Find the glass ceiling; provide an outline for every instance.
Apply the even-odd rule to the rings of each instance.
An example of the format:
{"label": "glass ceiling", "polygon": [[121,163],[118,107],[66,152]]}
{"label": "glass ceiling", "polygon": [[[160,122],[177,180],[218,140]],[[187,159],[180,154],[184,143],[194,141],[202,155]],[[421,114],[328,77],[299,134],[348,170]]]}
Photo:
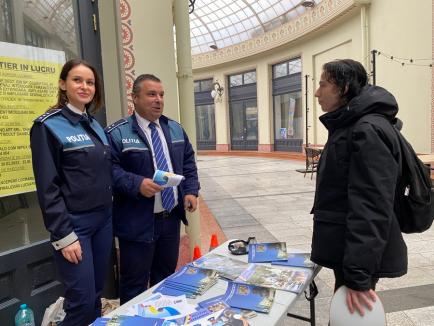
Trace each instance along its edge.
{"label": "glass ceiling", "polygon": [[[190,15],[190,30],[192,54],[198,54],[211,51],[242,42],[261,35],[303,14],[307,9],[301,5],[302,0],[196,0],[194,6],[194,11]],[[312,0],[317,4],[322,0]]]}
{"label": "glass ceiling", "polygon": [[76,51],[76,38],[74,22],[74,14],[71,0],[24,0],[24,13],[29,17],[36,21],[44,30],[46,32],[52,35],[56,35],[58,37],[74,52]]}

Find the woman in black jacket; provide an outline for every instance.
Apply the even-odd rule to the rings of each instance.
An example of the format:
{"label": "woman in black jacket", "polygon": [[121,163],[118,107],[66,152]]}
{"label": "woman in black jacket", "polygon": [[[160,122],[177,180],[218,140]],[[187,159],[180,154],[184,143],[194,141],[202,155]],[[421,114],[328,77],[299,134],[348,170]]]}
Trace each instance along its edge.
{"label": "woman in black jacket", "polygon": [[348,286],[347,301],[350,312],[357,310],[363,316],[364,304],[371,310],[376,297],[374,290],[379,277],[396,277],[404,275],[407,271],[407,250],[394,211],[394,198],[401,160],[398,139],[393,129],[397,119],[398,106],[392,94],[380,87],[367,85],[367,72],[360,63],[346,58],[324,64],[319,87],[315,94],[325,114],[319,118],[330,133],[319,163],[316,192],[313,210],[314,219],[311,260],[318,264],[334,270],[335,278],[335,291],[342,285]]}

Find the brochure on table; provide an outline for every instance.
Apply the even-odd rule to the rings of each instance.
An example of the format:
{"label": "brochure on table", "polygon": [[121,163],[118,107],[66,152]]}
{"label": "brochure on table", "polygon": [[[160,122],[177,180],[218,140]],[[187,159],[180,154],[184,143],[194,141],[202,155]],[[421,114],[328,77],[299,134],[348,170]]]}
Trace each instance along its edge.
{"label": "brochure on table", "polygon": [[254,243],[249,244],[248,261],[249,263],[253,263],[270,262],[280,260],[287,260],[287,251],[285,242],[274,242],[272,243]]}

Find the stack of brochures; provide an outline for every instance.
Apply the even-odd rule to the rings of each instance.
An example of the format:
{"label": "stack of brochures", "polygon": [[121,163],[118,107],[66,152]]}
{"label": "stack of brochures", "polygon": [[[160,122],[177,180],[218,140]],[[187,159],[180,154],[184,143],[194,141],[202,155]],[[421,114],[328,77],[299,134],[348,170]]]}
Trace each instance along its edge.
{"label": "stack of brochures", "polygon": [[288,255],[287,260],[282,260],[270,262],[272,263],[270,264],[277,265],[289,266],[294,267],[309,268],[314,269],[315,265],[310,259],[310,254],[308,253],[288,253]]}
{"label": "stack of brochures", "polygon": [[248,263],[260,263],[277,261],[282,260],[287,260],[287,251],[285,242],[274,242],[270,243],[250,243],[248,250]]}
{"label": "stack of brochures", "polygon": [[177,272],[165,279],[153,292],[173,296],[177,296],[185,294],[188,298],[194,298],[198,295],[201,295],[214,285],[218,280],[218,273],[214,270],[187,265],[182,268]]}
{"label": "stack of brochures", "polygon": [[198,267],[212,269],[218,272],[219,276],[231,280],[235,280],[248,266],[248,264],[238,260],[235,260],[225,256],[212,253],[210,253],[196,260],[192,264]]}
{"label": "stack of brochures", "polygon": [[295,270],[288,269],[282,270],[282,269],[265,266],[262,265],[250,264],[248,268],[242,273],[236,281],[255,285],[293,292],[296,293],[300,293],[308,279],[311,275],[312,271],[299,269]]}
{"label": "stack of brochures", "polygon": [[270,310],[274,301],[275,293],[274,289],[249,284],[245,284],[233,282],[229,282],[223,301],[224,301],[232,307],[244,309],[258,311],[256,312],[268,313]]}

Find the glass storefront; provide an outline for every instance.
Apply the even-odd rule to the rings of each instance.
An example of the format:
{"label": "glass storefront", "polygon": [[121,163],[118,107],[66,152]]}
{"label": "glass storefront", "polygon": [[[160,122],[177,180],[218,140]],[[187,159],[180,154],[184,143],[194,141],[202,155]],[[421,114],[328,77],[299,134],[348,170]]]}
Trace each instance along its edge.
{"label": "glass storefront", "polygon": [[214,100],[211,95],[211,91],[213,90],[213,79],[206,79],[194,81],[195,103],[196,134],[197,150],[216,150],[216,140],[215,117],[215,107]]}
{"label": "glass storefront", "polygon": [[[15,51],[29,53],[56,53],[66,60],[73,57],[80,57],[79,50],[75,17],[76,7],[72,0],[32,0],[22,1],[0,0],[0,61],[12,60],[11,67],[16,63],[22,70],[18,72],[7,71],[8,65],[0,66],[0,80],[4,86],[8,82],[8,87],[0,86],[0,133],[2,137],[0,143],[2,147],[0,161],[0,177],[2,182],[13,177],[17,178],[27,170],[31,171],[29,141],[28,131],[34,118],[43,113],[47,109],[48,105],[43,109],[36,105],[36,101],[54,104],[56,91],[53,85],[49,95],[42,91],[38,94],[38,100],[32,100],[16,95],[15,99],[10,95],[15,93],[11,93],[11,84],[18,85],[25,82],[19,73],[25,74],[30,81],[26,86],[17,86],[16,90],[22,91],[31,87],[37,87],[36,82],[30,86],[32,73],[36,67],[47,66],[38,54],[34,58],[30,55],[23,59],[16,54],[10,53]],[[3,189],[0,195],[0,254],[4,252],[47,239],[49,235],[45,229],[37,199],[36,192],[10,189],[10,191]],[[14,152],[3,149],[21,146],[25,149],[16,157]],[[18,144],[8,138],[11,131],[15,132],[20,135]],[[18,111],[28,112],[28,121],[23,121],[25,115]],[[28,48],[23,46],[30,46],[36,48]],[[56,83],[59,76],[57,72]],[[15,101],[20,105],[15,105]]]}
{"label": "glass storefront", "polygon": [[197,140],[201,142],[215,142],[215,121],[214,108],[214,104],[210,104],[206,105],[202,105],[196,106],[196,120]]}
{"label": "glass storefront", "polygon": [[257,101],[256,78],[256,71],[249,71],[242,73],[228,76],[229,86],[230,129],[231,137],[231,150],[258,150],[258,112]]}
{"label": "glass storefront", "polygon": [[272,67],[273,75],[273,96],[274,118],[274,149],[277,151],[295,151],[299,152],[302,150],[303,134],[302,96],[301,91],[301,59],[297,58],[292,60],[277,64]]}
{"label": "glass storefront", "polygon": [[275,135],[275,139],[281,140],[282,139],[299,138],[303,138],[303,119],[301,109],[301,92],[293,92],[280,95],[273,96],[274,105]]}

